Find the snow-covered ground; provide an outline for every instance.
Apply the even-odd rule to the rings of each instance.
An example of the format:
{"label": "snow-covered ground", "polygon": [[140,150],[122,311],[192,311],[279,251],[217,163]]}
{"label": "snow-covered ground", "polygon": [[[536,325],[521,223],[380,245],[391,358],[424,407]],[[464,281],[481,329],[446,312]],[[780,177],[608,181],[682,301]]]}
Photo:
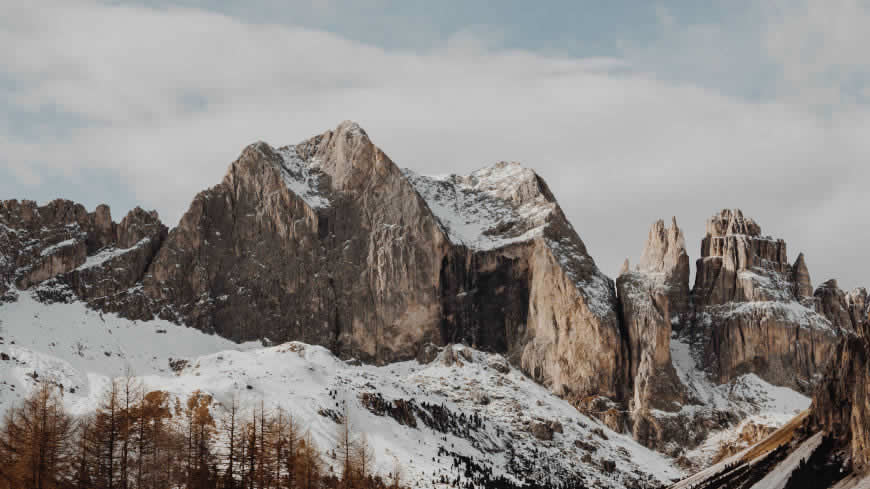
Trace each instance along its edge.
{"label": "snow-covered ground", "polygon": [[[582,476],[590,487],[635,487],[636,481],[647,481],[652,487],[684,476],[670,458],[642,447],[629,437],[611,431],[602,424],[579,413],[576,409],[506,364],[503,358],[456,345],[427,365],[412,361],[379,366],[355,365],[336,358],[325,348],[295,342],[266,348],[256,343],[239,344],[163,321],[136,322],[89,310],[79,303],[42,304],[23,291],[16,302],[0,305],[0,350],[9,360],[0,360],[0,411],[28,393],[36,379],[50,379],[64,386],[66,403],[75,414],[93,410],[111,378],[129,372],[140,377],[149,390],[165,390],[176,396],[187,396],[198,388],[213,395],[218,412],[236,395],[244,407],[254,408],[263,400],[267,406],[283,406],[311,431],[318,444],[328,451],[334,444],[336,426],[329,413],[340,412],[347,403],[352,424],[365,433],[376,450],[379,470],[387,473],[398,459],[407,470],[406,482],[414,487],[432,487],[436,475],[456,476],[452,458],[439,453],[439,449],[470,457],[478,464],[510,477],[510,465],[531,467],[527,472],[538,478],[573,474]],[[362,397],[410,401],[417,427],[408,426],[391,417],[368,410]],[[540,422],[557,428],[549,441],[533,437],[529,429]],[[449,417],[453,428],[436,427],[424,421],[426,415]],[[168,364],[177,359],[188,360],[187,366],[176,372]],[[477,426],[467,421],[473,416],[483,421]]]}
{"label": "snow-covered ground", "polygon": [[261,345],[257,343],[237,344],[217,336],[207,335],[195,329],[182,327],[163,320],[142,322],[123,319],[114,314],[105,314],[89,309],[81,302],[46,304],[38,302],[30,292],[21,292],[16,302],[0,305],[0,352],[9,356],[9,360],[0,361],[0,409],[25,396],[34,382],[33,376],[47,377],[64,386],[68,405],[76,414],[92,409],[109,378],[123,376],[127,372],[137,375],[171,375],[169,360],[190,358],[226,349],[245,351]]}

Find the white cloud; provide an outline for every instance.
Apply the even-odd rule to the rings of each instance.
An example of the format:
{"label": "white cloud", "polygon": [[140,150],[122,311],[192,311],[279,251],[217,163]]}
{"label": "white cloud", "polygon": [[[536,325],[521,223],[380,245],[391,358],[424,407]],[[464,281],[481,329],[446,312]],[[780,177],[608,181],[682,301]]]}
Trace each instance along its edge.
{"label": "white cloud", "polygon": [[864,91],[870,84],[870,51],[866,50],[870,41],[870,3],[858,0],[804,1],[799,2],[779,3],[769,14],[770,23],[765,32],[764,47],[781,71],[780,90],[790,96],[808,103],[825,106],[830,105],[838,106],[858,102],[870,102]]}
{"label": "white cloud", "polygon": [[[549,183],[601,267],[613,275],[625,256],[637,256],[653,219],[675,215],[689,234],[690,252],[696,253],[705,218],[721,207],[743,206],[768,232],[788,239],[793,252],[805,250],[814,277],[840,276],[845,286],[870,282],[868,262],[842,260],[870,247],[865,224],[870,198],[861,185],[870,181],[865,163],[870,150],[864,142],[870,120],[863,106],[825,116],[790,97],[758,103],[726,96],[717,91],[656,76],[652,65],[638,67],[634,59],[578,59],[545,57],[531,52],[498,50],[467,32],[426,53],[394,52],[342,39],[332,34],[295,27],[246,24],[228,17],[191,9],[157,9],[64,3],[50,9],[0,8],[0,64],[18,88],[10,96],[16,111],[29,111],[49,105],[91,121],[60,139],[33,138],[25,142],[0,133],[2,152],[13,172],[23,175],[94,168],[118,172],[145,206],[157,208],[168,221],[175,222],[196,192],[216,183],[245,144],[262,139],[274,144],[295,143],[350,118],[359,121],[398,165],[435,173],[462,172],[500,160],[518,160],[538,170]],[[788,27],[783,35],[800,35]]]}

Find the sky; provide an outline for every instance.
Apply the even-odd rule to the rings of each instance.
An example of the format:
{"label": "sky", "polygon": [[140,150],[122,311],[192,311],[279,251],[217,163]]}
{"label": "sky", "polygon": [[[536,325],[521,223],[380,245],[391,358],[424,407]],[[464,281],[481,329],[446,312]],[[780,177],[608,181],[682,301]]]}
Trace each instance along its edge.
{"label": "sky", "polygon": [[107,202],[117,221],[135,205],[157,210],[168,225],[175,225],[197,192],[218,183],[244,146],[260,139],[275,146],[296,143],[337,126],[342,120],[356,120],[397,165],[428,174],[466,173],[502,160],[518,161],[538,172],[548,183],[602,271],[614,277],[626,257],[636,264],[652,222],[674,216],[685,233],[691,259],[698,259],[706,219],[721,208],[740,208],[760,224],[764,233],[787,240],[791,261],[803,250],[814,284],[837,277],[843,289],[870,285],[870,49],[870,2],[857,0],[781,1],[522,1],[255,0],[244,2],[47,0],[43,2],[0,2],[0,167],[0,199],[26,198],[44,202],[63,196],[91,208]]}

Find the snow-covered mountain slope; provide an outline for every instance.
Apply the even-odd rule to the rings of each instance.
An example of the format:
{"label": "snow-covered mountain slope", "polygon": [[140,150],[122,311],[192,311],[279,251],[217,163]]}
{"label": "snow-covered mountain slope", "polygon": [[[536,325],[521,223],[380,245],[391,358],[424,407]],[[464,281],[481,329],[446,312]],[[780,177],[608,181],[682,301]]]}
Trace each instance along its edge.
{"label": "snow-covered mountain slope", "polygon": [[45,304],[36,300],[32,291],[20,292],[17,301],[0,305],[0,389],[0,405],[4,407],[24,397],[37,379],[46,377],[64,387],[70,408],[78,414],[92,409],[108,379],[121,376],[128,372],[138,375],[171,375],[170,361],[191,358],[226,349],[245,351],[262,345],[255,343],[237,344],[222,338],[161,320],[143,322],[127,320],[116,315],[92,310],[80,302]]}
{"label": "snow-covered mountain slope", "polygon": [[[707,467],[719,457],[745,449],[761,436],[785,425],[797,415],[809,407],[811,399],[789,388],[772,385],[752,373],[742,375],[725,384],[715,384],[700,367],[689,345],[675,335],[670,342],[671,357],[677,374],[693,399],[693,403],[684,405],[678,412],[656,412],[658,418],[674,418],[684,420],[713,419],[725,412],[739,420],[726,428],[709,432],[705,429],[700,430],[705,440],[695,448],[683,454],[695,467]],[[692,424],[685,423],[691,437]]]}
{"label": "snow-covered mountain slope", "polygon": [[434,176],[420,175],[410,170],[403,170],[406,176],[439,220],[452,241],[479,250],[498,248],[516,242],[526,241],[543,234],[543,229],[547,222],[546,218],[556,209],[557,205],[547,192],[542,192],[537,176],[533,171],[515,162],[501,162],[492,166],[478,170],[467,176],[452,175]]}
{"label": "snow-covered mountain slope", "polygon": [[407,480],[414,487],[433,487],[442,474],[453,479],[466,471],[453,466],[455,455],[467,457],[477,470],[489,470],[515,480],[583,480],[588,487],[656,487],[684,476],[672,459],[642,447],[629,437],[612,431],[599,422],[584,415],[512,367],[501,357],[457,345],[442,349],[430,364],[413,361],[376,366],[344,362],[322,347],[293,342],[267,348],[255,343],[240,344],[162,321],[135,322],[89,310],[79,302],[42,304],[28,291],[23,291],[17,301],[0,306],[0,411],[27,394],[37,381],[46,379],[63,385],[66,403],[73,413],[82,414],[94,409],[111,378],[129,373],[138,376],[149,390],[164,390],[183,398],[198,389],[214,395],[214,411],[221,411],[236,396],[251,409],[262,400],[269,406],[283,406],[311,430],[318,444],[328,451],[334,444],[336,414],[348,406],[352,424],[365,433],[376,450],[378,468],[386,474],[397,459],[408,469]]}

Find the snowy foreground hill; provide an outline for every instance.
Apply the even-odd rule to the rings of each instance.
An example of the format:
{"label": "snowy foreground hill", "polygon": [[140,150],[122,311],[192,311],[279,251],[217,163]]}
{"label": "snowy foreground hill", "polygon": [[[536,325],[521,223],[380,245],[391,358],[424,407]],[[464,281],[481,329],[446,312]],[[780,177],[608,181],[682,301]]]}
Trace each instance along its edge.
{"label": "snowy foreground hill", "polygon": [[[258,343],[239,344],[163,321],[136,322],[90,310],[80,303],[41,304],[25,291],[16,302],[0,306],[0,351],[8,357],[0,370],[0,408],[6,408],[29,393],[38,379],[50,379],[64,387],[66,404],[73,413],[85,414],[94,409],[111,378],[130,372],[141,378],[148,390],[164,390],[183,399],[199,388],[214,397],[213,410],[219,413],[237,394],[242,405],[254,409],[262,399],[268,406],[283,406],[311,431],[319,446],[327,450],[335,445],[335,417],[347,402],[352,424],[367,435],[375,449],[379,470],[387,473],[398,459],[407,469],[406,482],[415,487],[438,487],[432,482],[442,474],[454,477],[460,473],[441,449],[470,457],[476,464],[507,474],[529,471],[536,478],[580,476],[594,487],[633,487],[639,483],[654,487],[683,476],[672,460],[647,448],[591,419],[512,368],[501,357],[458,346],[444,350],[429,364],[407,361],[379,367],[343,362],[324,348],[295,342],[265,348]],[[396,419],[384,411],[381,400],[391,404],[395,400],[410,400],[417,426]],[[449,422],[441,426],[426,426],[426,413],[447,411]],[[532,435],[533,427],[549,423],[552,440],[541,440]],[[469,421],[475,414],[483,420],[479,427]]]}
{"label": "snowy foreground hill", "polygon": [[[86,308],[81,302],[43,304],[30,291],[19,292],[17,301],[0,306],[0,409],[6,408],[29,393],[38,380],[49,380],[63,386],[65,403],[74,414],[85,414],[95,409],[111,378],[130,373],[140,378],[148,390],[163,390],[183,399],[199,388],[214,397],[213,411],[219,415],[236,395],[244,406],[252,409],[262,401],[268,406],[282,406],[311,431],[319,446],[328,451],[335,443],[336,417],[347,404],[352,424],[366,433],[375,449],[379,470],[386,474],[397,460],[407,469],[407,482],[415,487],[437,487],[442,474],[452,480],[463,473],[446,453],[466,456],[481,469],[491,468],[494,473],[546,482],[549,476],[561,481],[577,478],[592,487],[661,487],[689,475],[678,466],[677,460],[643,447],[626,435],[615,433],[598,420],[586,416],[515,369],[500,356],[457,345],[442,349],[428,365],[409,361],[377,366],[341,361],[324,348],[295,342],[266,347],[257,341],[240,344],[164,321],[132,321]],[[807,399],[787,389],[770,387],[752,375],[729,387],[762,406],[747,422],[780,425],[809,403]],[[710,391],[687,356],[674,351],[681,373],[700,395],[720,404],[736,398],[720,386]],[[717,433],[693,455],[703,464],[723,441],[737,436],[741,427]]]}

